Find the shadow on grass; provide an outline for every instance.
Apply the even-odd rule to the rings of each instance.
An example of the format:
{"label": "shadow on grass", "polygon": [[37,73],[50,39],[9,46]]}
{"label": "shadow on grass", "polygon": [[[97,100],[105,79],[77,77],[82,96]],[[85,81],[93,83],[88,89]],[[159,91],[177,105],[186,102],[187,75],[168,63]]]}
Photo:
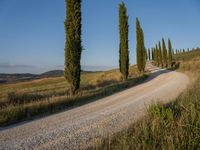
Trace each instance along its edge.
{"label": "shadow on grass", "polygon": [[[42,101],[29,104],[15,106],[11,106],[5,109],[0,110],[0,127],[4,127],[5,128],[0,128],[0,130],[3,130],[27,123],[29,119],[30,120],[41,119],[44,117],[47,117],[52,114],[59,113],[87,104],[96,101],[100,99],[111,95],[122,91],[126,89],[131,88],[141,83],[145,83],[150,81],[162,74],[170,72],[169,70],[161,70],[152,73],[149,75],[145,75],[130,79],[126,81],[122,82],[115,83],[104,87],[103,88],[95,89],[85,93],[79,94],[77,96],[71,97],[60,97],[50,100]],[[14,124],[16,125],[11,125]]]}

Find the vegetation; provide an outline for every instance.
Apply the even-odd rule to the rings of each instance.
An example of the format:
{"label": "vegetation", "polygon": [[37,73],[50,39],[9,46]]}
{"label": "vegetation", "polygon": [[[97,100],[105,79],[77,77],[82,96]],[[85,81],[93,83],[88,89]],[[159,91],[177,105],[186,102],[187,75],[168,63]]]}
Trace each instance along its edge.
{"label": "vegetation", "polygon": [[64,77],[47,78],[30,81],[10,84],[0,84],[0,126],[6,126],[20,121],[33,119],[34,117],[46,115],[57,112],[69,108],[73,106],[78,106],[98,99],[112,94],[118,92],[127,88],[135,85],[145,80],[147,76],[139,76],[139,72],[136,65],[129,68],[130,72],[128,81],[122,81],[122,76],[118,69],[104,72],[82,73],[81,78],[81,86],[79,91],[75,96],[70,95],[70,86]]}
{"label": "vegetation", "polygon": [[73,95],[79,89],[80,83],[80,79],[81,67],[80,62],[82,49],[81,40],[81,0],[66,0],[66,19],[64,24],[65,24],[66,35],[65,58],[65,77],[68,82],[69,82],[70,88],[70,93]]}
{"label": "vegetation", "polygon": [[137,17],[136,19],[136,37],[137,41],[136,45],[137,59],[137,63],[138,69],[140,72],[144,72],[145,67],[146,63],[146,58],[145,54],[146,52],[144,42],[144,34],[139,21]]}
{"label": "vegetation", "polygon": [[173,57],[178,61],[188,61],[194,58],[195,57],[200,55],[200,49],[198,48],[196,49],[195,49],[191,51],[183,53],[178,53],[177,51],[177,54]]}
{"label": "vegetation", "polygon": [[168,39],[168,52],[169,50],[168,57],[168,63],[170,66],[168,67],[172,67],[173,51],[172,46],[170,39]]}
{"label": "vegetation", "polygon": [[119,5],[119,25],[120,37],[120,41],[119,56],[120,54],[119,59],[119,65],[120,71],[122,74],[124,80],[127,80],[129,72],[129,58],[128,41],[128,21],[127,10],[125,5],[123,1],[122,4]]}
{"label": "vegetation", "polygon": [[160,41],[159,40],[158,47],[158,52],[159,50],[158,54],[159,58],[159,63],[163,69],[163,61],[162,50]]}
{"label": "vegetation", "polygon": [[162,46],[163,58],[163,62],[165,67],[168,67],[168,60],[167,55],[168,55],[166,46],[164,38],[162,38]]}
{"label": "vegetation", "polygon": [[151,52],[149,48],[148,50],[148,59],[150,62],[151,58]]}
{"label": "vegetation", "polygon": [[149,108],[146,117],[142,119],[138,122],[132,125],[127,129],[116,134],[109,138],[103,140],[100,145],[100,149],[111,149],[115,150],[126,149],[200,149],[200,100],[199,102],[200,96],[200,50],[195,50],[197,51],[192,51],[187,54],[181,54],[175,55],[176,61],[181,60],[185,60],[181,64],[178,70],[185,73],[189,72],[190,76],[194,81],[190,88],[183,93],[171,103],[167,104],[157,104]]}

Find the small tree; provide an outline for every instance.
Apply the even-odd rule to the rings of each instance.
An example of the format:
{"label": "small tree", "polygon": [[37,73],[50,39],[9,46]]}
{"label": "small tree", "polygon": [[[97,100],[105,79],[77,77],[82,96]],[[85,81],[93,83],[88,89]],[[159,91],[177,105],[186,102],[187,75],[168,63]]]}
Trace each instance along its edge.
{"label": "small tree", "polygon": [[148,50],[148,56],[149,62],[151,59],[151,52],[149,48]]}
{"label": "small tree", "polygon": [[163,61],[166,68],[168,66],[167,55],[167,51],[165,43],[164,38],[162,38],[162,47],[163,57]]}
{"label": "small tree", "polygon": [[145,52],[146,61],[148,61],[148,51],[146,49]]}
{"label": "small tree", "polygon": [[160,40],[158,45],[159,53],[159,61],[161,62],[159,62],[162,68],[163,68],[163,63],[162,50]]}
{"label": "small tree", "polygon": [[156,61],[156,63],[158,67],[160,66],[160,62],[159,51],[157,44],[156,43],[155,53],[156,57],[155,55]]}
{"label": "small tree", "polygon": [[169,64],[171,68],[172,66],[172,59],[173,55],[172,57],[173,53],[172,51],[173,51],[172,49],[172,45],[170,39],[168,39],[168,44],[169,56],[168,55],[169,59]]}
{"label": "small tree", "polygon": [[76,93],[76,92],[79,88],[80,84],[80,79],[81,67],[80,62],[82,49],[81,40],[81,0],[66,0],[66,19],[64,23],[65,27],[66,34],[65,53],[65,77],[68,82],[69,82],[70,86],[70,92],[72,95]]}
{"label": "small tree", "polygon": [[119,58],[119,63],[120,71],[122,74],[124,80],[127,80],[129,71],[129,58],[128,41],[128,21],[127,10],[125,4],[122,2],[119,6],[119,25],[120,39]]}

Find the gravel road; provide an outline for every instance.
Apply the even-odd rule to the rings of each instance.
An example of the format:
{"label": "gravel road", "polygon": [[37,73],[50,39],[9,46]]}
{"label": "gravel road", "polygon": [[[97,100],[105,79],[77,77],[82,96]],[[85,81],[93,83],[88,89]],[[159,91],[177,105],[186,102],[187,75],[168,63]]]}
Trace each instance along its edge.
{"label": "gravel road", "polygon": [[144,115],[147,106],[157,101],[168,102],[179,95],[186,87],[189,82],[189,78],[183,74],[178,72],[163,70],[156,70],[158,71],[153,71],[149,78],[144,83],[113,95],[88,104],[63,112],[29,122],[16,125],[0,130],[0,149],[38,149],[42,150],[49,149],[67,149],[71,150],[76,149],[87,149],[88,147],[97,143],[100,137],[108,136],[126,127]]}

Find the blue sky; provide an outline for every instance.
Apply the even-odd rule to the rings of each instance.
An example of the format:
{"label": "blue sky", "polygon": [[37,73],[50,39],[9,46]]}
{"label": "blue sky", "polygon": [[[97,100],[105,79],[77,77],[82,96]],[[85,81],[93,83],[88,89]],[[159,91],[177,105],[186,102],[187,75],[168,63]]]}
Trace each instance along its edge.
{"label": "blue sky", "polygon": [[[38,73],[53,69],[61,69],[64,63],[64,47],[65,39],[64,24],[63,24],[65,17],[65,0],[8,0],[0,0],[0,73],[5,72],[11,73],[14,72],[25,72]],[[200,4],[199,0],[124,0],[128,10],[129,20],[129,40],[130,62],[132,64],[136,63],[135,52],[136,43],[135,34],[135,18],[139,17],[145,36],[145,44],[147,48],[155,45],[155,43],[163,37],[167,40],[168,36],[171,38],[174,48],[192,48],[200,45],[200,28]],[[83,66],[92,69],[97,68],[118,67],[118,61],[119,38],[118,27],[118,5],[122,0],[82,0],[82,12],[83,26],[82,31],[83,45],[84,49],[81,62]]]}

